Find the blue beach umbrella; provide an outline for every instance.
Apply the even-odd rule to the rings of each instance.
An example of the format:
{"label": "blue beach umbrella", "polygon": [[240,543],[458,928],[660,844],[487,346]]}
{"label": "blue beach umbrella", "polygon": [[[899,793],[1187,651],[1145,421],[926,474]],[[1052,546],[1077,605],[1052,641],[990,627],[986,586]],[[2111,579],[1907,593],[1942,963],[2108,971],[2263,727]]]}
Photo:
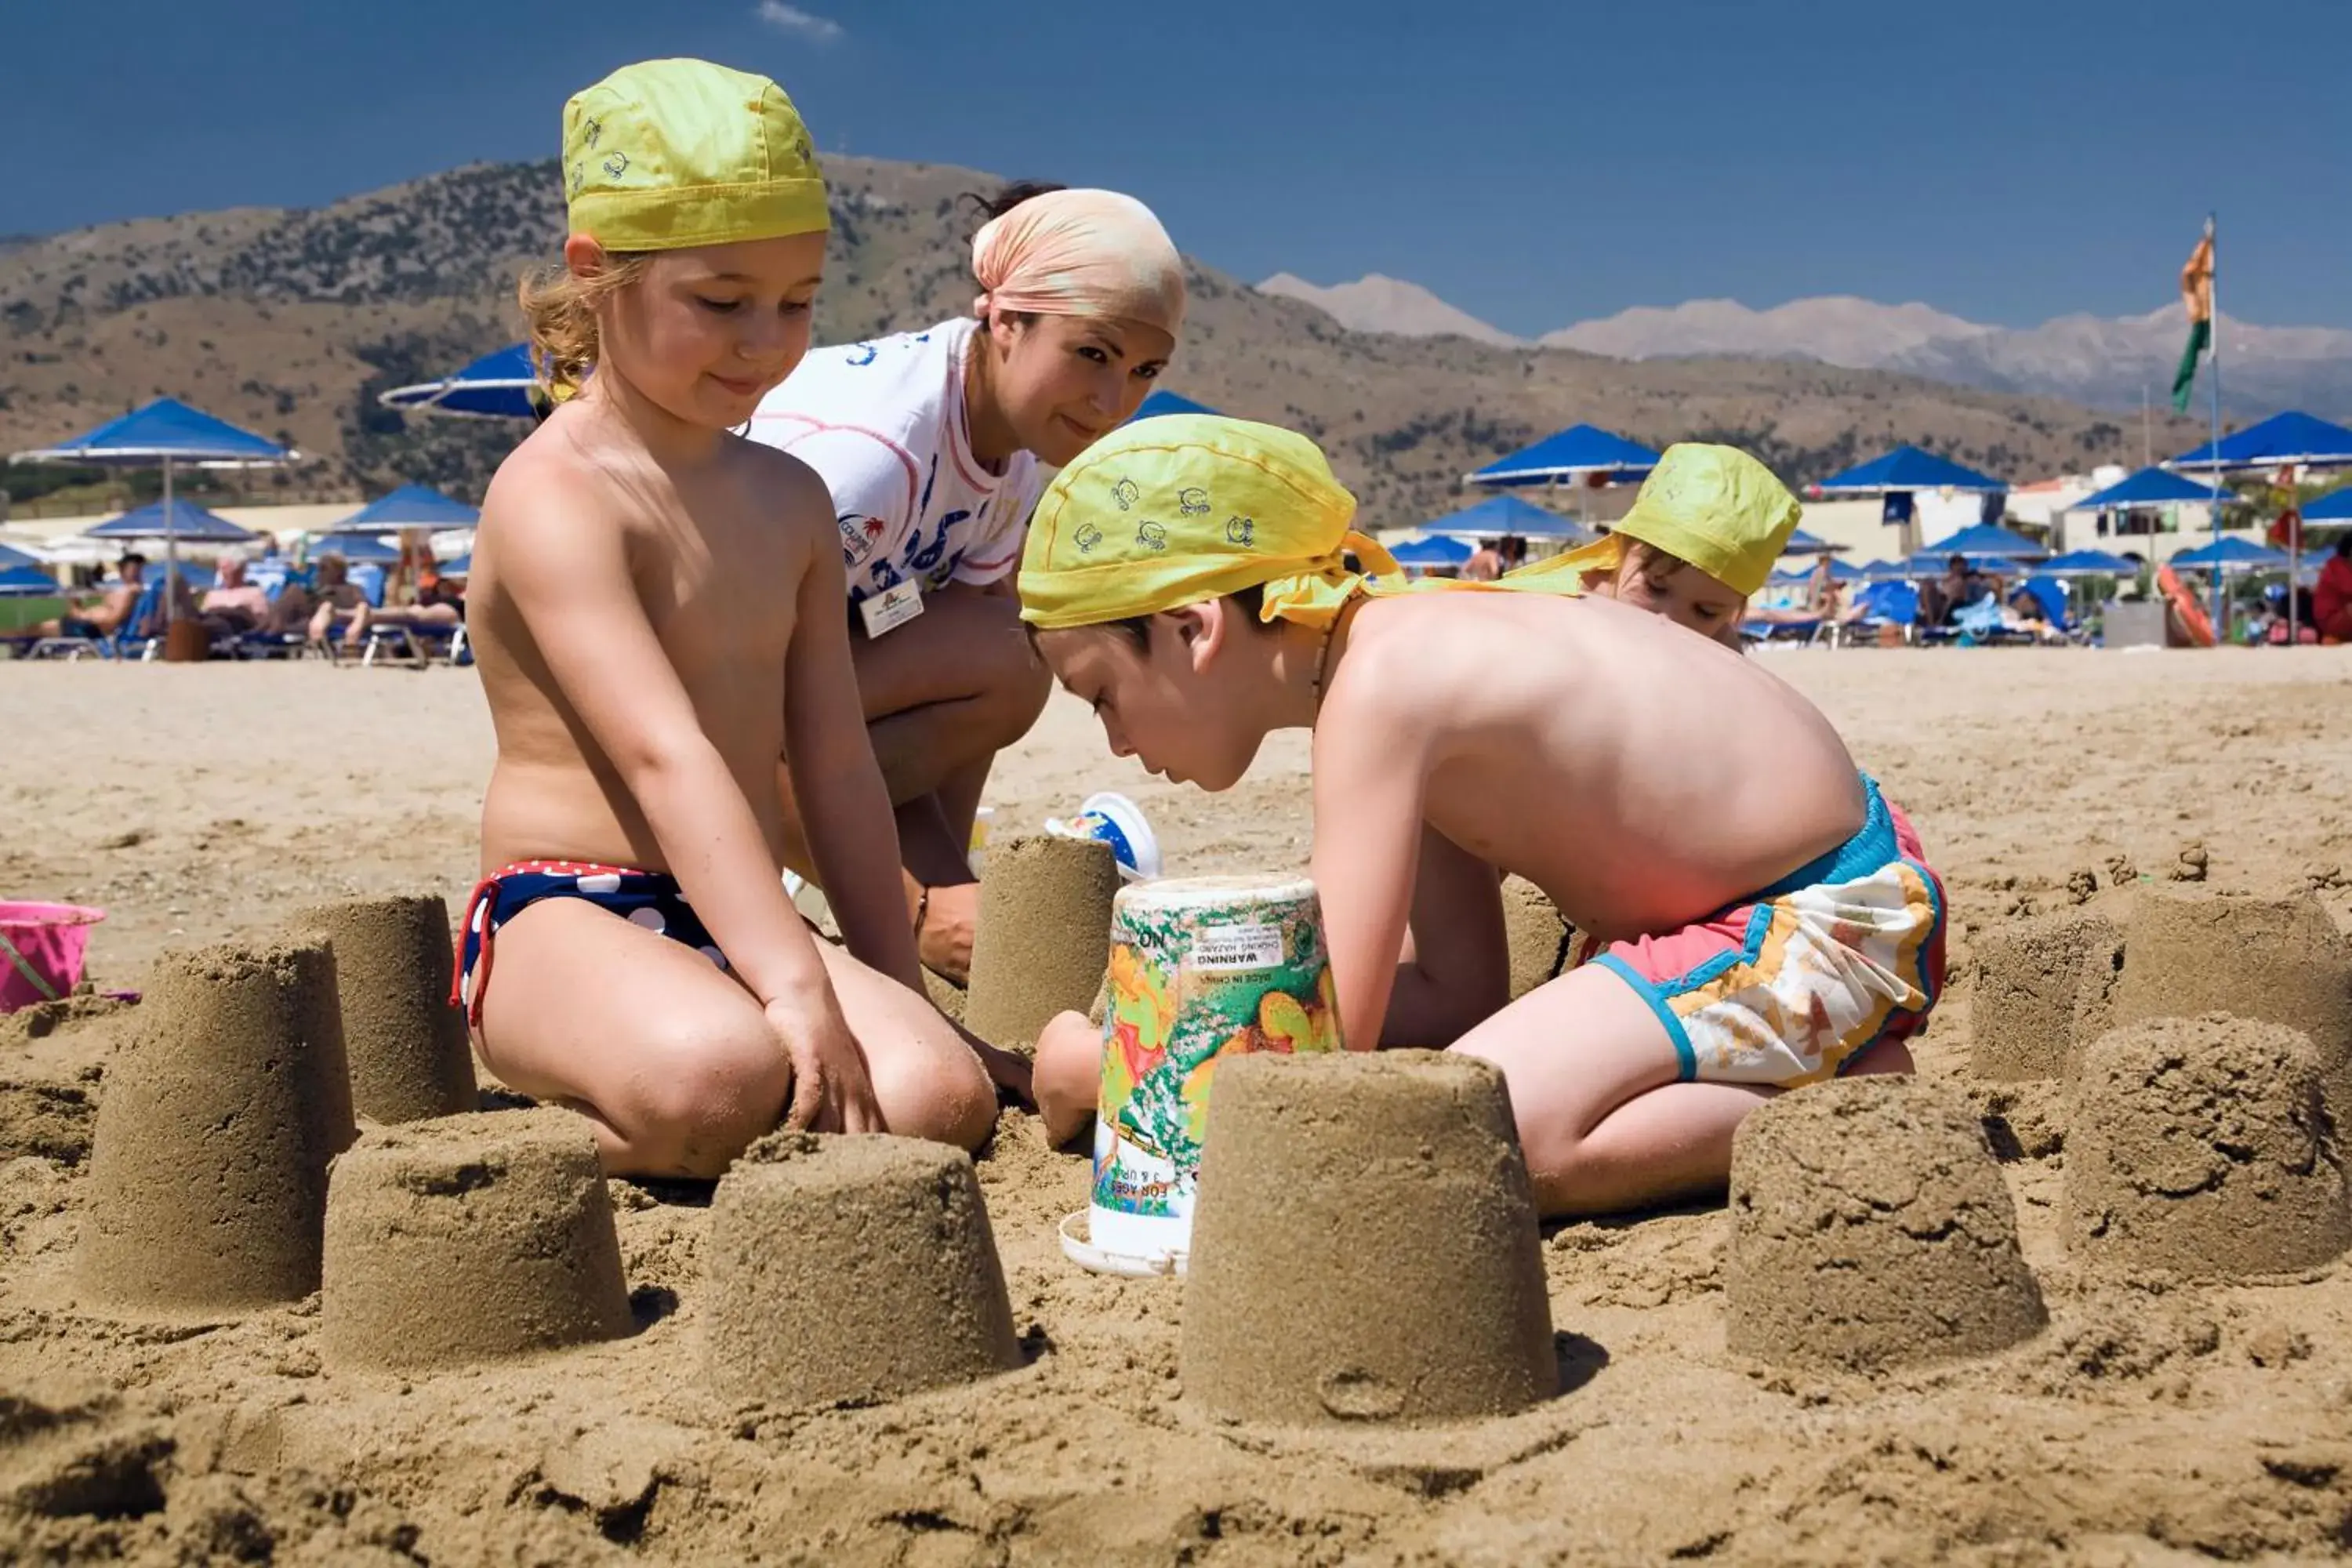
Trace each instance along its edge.
{"label": "blue beach umbrella", "polygon": [[2328,468],[2352,467],[2352,429],[2296,411],[2288,411],[2169,459],[2163,467],[2186,472],[2218,473],[2263,470],[2285,467]]}
{"label": "blue beach umbrella", "polygon": [[2058,577],[2101,575],[2129,576],[2137,574],[2138,564],[2126,558],[2096,549],[2084,549],[2066,552],[2038,563],[2034,566],[2035,574]]}
{"label": "blue beach umbrella", "polygon": [[0,569],[9,569],[33,567],[37,568],[41,563],[39,558],[27,552],[5,544],[0,544]]}
{"label": "blue beach umbrella", "polygon": [[[1815,568],[1810,564],[1801,564],[1776,571],[1772,574],[1771,581],[1783,584],[1801,584],[1811,580]],[[1832,559],[1829,569],[1832,580],[1842,583],[1862,580],[1865,574],[1865,568],[1839,560]]]}
{"label": "blue beach umbrella", "polygon": [[1141,403],[1128,422],[1171,415],[1218,415],[1220,411],[1206,405],[1171,391],[1154,390]]}
{"label": "blue beach umbrella", "polygon": [[[163,529],[140,537],[163,537],[166,546],[166,578],[178,572],[179,518],[174,510],[173,472],[175,464],[223,467],[278,466],[298,460],[299,453],[171,398],[162,398],[58,446],[16,453],[12,460],[81,464],[161,466],[163,491],[159,518]],[[152,509],[142,508],[90,531],[96,537],[122,537],[107,531]],[[215,517],[219,527],[236,530],[236,539],[213,535],[210,542],[242,542],[257,536]],[[164,594],[166,622],[175,617],[175,596]]]}
{"label": "blue beach umbrella", "polygon": [[1605,483],[1631,482],[1645,476],[1660,461],[1660,454],[1630,439],[1588,424],[1579,424],[1483,467],[1465,478],[1466,484],[1491,489],[1589,483],[1597,476]]}
{"label": "blue beach umbrella", "polygon": [[1828,553],[1836,554],[1844,552],[1851,547],[1824,540],[1800,528],[1792,531],[1783,547],[1782,555],[1793,556]]}
{"label": "blue beach umbrella", "polygon": [[327,554],[339,555],[349,563],[394,564],[401,560],[401,551],[373,533],[347,532],[340,530],[317,536],[309,552],[310,558],[314,561]]}
{"label": "blue beach umbrella", "polygon": [[60,594],[62,590],[58,581],[46,573],[32,565],[0,565],[0,596],[49,596]]}
{"label": "blue beach umbrella", "polygon": [[2010,487],[2005,482],[1907,444],[1821,482],[1817,488],[1824,493],[1869,494],[1939,489],[1988,494],[2006,493]]}
{"label": "blue beach umbrella", "polygon": [[2301,510],[2305,524],[2333,524],[2352,523],[2352,486],[2347,486],[2318,499]]}
{"label": "blue beach umbrella", "polygon": [[1515,537],[1528,540],[1559,541],[1571,545],[1585,542],[1596,536],[1570,519],[1507,495],[1499,495],[1422,526],[1423,534],[1468,540]]}
{"label": "blue beach umbrella", "polygon": [[1467,562],[1475,552],[1474,547],[1465,540],[1448,536],[1433,536],[1397,544],[1390,552],[1401,565],[1425,567],[1457,567]]}
{"label": "blue beach umbrella", "polygon": [[2212,494],[2210,484],[2200,484],[2158,466],[2143,468],[2121,481],[2073,504],[2065,510],[2091,511],[2146,508],[2209,500]]}
{"label": "blue beach umbrella", "polygon": [[336,522],[333,532],[381,533],[412,526],[441,531],[471,528],[478,522],[479,511],[467,504],[422,485],[404,485]]}
{"label": "blue beach umbrella", "polygon": [[2260,570],[2286,570],[2292,563],[2288,552],[2234,537],[2219,537],[2206,544],[2171,555],[2167,564],[2226,573]]}
{"label": "blue beach umbrella", "polygon": [[241,544],[257,542],[261,536],[193,502],[175,499],[147,503],[87,530],[83,537],[105,540],[153,540],[216,544]]}
{"label": "blue beach umbrella", "polygon": [[2011,560],[2038,560],[2050,553],[2043,546],[2014,531],[1995,524],[1980,523],[1968,527],[1921,549],[1920,555],[1933,553],[1947,557],[1957,552],[1975,559]]}
{"label": "blue beach umbrella", "polygon": [[392,389],[379,395],[381,405],[403,411],[478,418],[531,418],[537,415],[536,398],[544,398],[533,374],[527,344],[515,343],[486,354],[441,380]]}

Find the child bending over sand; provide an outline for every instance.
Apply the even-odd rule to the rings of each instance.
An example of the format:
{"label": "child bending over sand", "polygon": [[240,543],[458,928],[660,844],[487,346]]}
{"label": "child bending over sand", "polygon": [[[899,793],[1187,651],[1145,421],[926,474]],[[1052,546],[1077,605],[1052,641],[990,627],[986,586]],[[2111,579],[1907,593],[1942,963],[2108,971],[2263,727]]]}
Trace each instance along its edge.
{"label": "child bending over sand", "polygon": [[[1114,752],[1213,792],[1234,784],[1272,730],[1313,729],[1314,872],[1322,898],[1343,1036],[1350,1047],[1450,1045],[1503,1068],[1541,1205],[1553,1215],[1632,1208],[1720,1187],[1738,1121],[1777,1090],[1844,1073],[1909,1071],[1906,1041],[1934,1005],[1943,969],[1942,890],[1906,821],[1857,768],[1823,716],[1770,673],[1623,603],[1562,593],[1389,592],[1344,569],[1344,552],[1385,573],[1386,552],[1349,529],[1354,501],[1303,437],[1232,419],[1171,416],[1107,436],[1056,478],[1033,521],[1020,580],[1024,615],[1058,680],[1097,710]],[[1510,1005],[1498,870],[1533,879],[1582,932],[1591,960]],[[1040,1040],[1035,1083],[1052,1135],[1083,1127],[1097,1089],[1099,1042],[1084,1017],[1065,1014]]]}
{"label": "child bending over sand", "polygon": [[1749,599],[1762,588],[1802,513],[1800,502],[1761,462],[1737,447],[1682,442],[1668,447],[1640,489],[1633,506],[1607,537],[1511,574],[1508,586],[1556,584],[1559,592],[1578,584],[1583,591],[1653,611],[1736,649],[1741,647],[1741,626]]}
{"label": "child bending over sand", "polygon": [[[482,882],[466,913],[460,986],[485,1063],[515,1089],[571,1105],[589,1118],[610,1171],[709,1176],[777,1121],[845,1131],[884,1130],[976,1146],[993,1126],[995,1097],[981,1059],[925,1000],[900,898],[891,813],[863,721],[841,607],[845,590],[832,505],[822,481],[796,458],[731,435],[805,353],[828,227],[825,192],[798,114],[775,83],[696,60],[628,66],[566,105],[563,168],[570,207],[565,276],[523,288],[535,345],[570,396],[500,467],[485,501],[471,580],[470,622],[499,750],[483,810]],[[814,939],[780,884],[778,755],[784,752],[852,957]]]}

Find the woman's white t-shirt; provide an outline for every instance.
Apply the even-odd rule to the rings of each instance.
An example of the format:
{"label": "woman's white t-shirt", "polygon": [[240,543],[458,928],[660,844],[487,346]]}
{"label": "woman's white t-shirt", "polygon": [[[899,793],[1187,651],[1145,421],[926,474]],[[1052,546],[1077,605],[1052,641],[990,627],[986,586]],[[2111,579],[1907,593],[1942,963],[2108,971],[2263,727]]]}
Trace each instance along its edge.
{"label": "woman's white t-shirt", "polygon": [[834,499],[853,604],[907,581],[930,592],[953,582],[982,585],[1003,578],[1018,563],[1028,517],[1042,489],[1033,454],[1016,451],[998,476],[988,473],[971,454],[964,405],[964,357],[978,322],[960,318],[928,330],[811,352],[785,382],[766,395],[751,421],[749,435],[806,461],[823,477]]}

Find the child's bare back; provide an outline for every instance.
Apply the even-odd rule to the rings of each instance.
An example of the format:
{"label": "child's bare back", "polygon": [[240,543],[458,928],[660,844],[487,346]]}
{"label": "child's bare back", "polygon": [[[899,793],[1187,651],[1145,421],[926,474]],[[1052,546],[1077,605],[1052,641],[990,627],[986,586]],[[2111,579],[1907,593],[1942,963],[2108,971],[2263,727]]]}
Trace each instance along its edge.
{"label": "child's bare back", "polygon": [[[639,668],[657,657],[683,685],[699,731],[716,746],[774,854],[782,825],[774,766],[785,727],[785,670],[802,587],[820,550],[834,547],[830,500],[813,469],[782,453],[745,440],[727,439],[696,469],[668,468],[601,429],[598,407],[571,405],[560,409],[503,465],[486,499],[476,546],[471,624],[499,751],[483,810],[483,871],[525,858],[562,858],[671,870],[640,804],[621,784],[621,771],[593,742],[575,700],[553,680],[543,640],[605,643],[616,665]],[[625,585],[641,608],[644,625],[613,612],[597,585]],[[602,690],[582,700],[628,700],[627,690]],[[620,646],[650,631],[657,648]]]}
{"label": "child's bare back", "polygon": [[1661,617],[1609,600],[1533,595],[1431,595],[1368,601],[1346,627],[1316,735],[1317,785],[1343,795],[1348,775],[1366,766],[1423,772],[1423,819],[1463,852],[1540,885],[1580,929],[1606,939],[1667,929],[1707,916],[1845,842],[1864,822],[1864,796],[1853,762],[1825,718],[1766,669]]}

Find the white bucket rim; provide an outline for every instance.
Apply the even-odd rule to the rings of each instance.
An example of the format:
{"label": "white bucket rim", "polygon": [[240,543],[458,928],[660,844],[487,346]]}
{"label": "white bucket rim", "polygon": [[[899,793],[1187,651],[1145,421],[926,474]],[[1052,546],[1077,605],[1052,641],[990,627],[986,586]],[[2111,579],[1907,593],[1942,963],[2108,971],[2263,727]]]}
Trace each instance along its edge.
{"label": "white bucket rim", "polygon": [[1062,1249],[1067,1258],[1091,1272],[1126,1278],[1160,1278],[1183,1275],[1188,1270],[1188,1250],[1180,1248],[1148,1255],[1117,1252],[1096,1246],[1090,1239],[1090,1218],[1088,1210],[1079,1209],[1066,1215],[1057,1226]]}

